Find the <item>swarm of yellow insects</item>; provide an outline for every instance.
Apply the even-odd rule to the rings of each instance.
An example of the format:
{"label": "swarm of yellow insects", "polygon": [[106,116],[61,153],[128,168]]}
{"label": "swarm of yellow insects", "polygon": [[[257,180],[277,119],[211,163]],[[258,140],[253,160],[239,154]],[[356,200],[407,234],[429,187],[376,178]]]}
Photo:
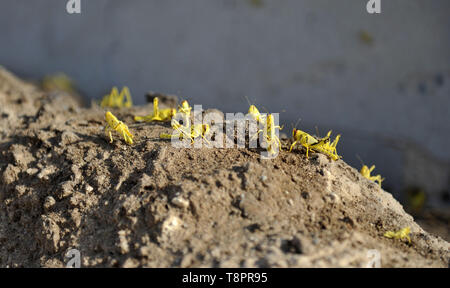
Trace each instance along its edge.
{"label": "swarm of yellow insects", "polygon": [[[276,129],[282,130],[282,127],[278,126],[275,126],[274,121],[273,115],[269,114],[266,118],[264,129],[259,129],[255,135],[257,137],[262,131],[263,135],[263,139],[267,145],[267,151],[272,155],[274,155],[281,151],[281,144],[280,140],[276,134]],[[262,116],[258,113],[259,115],[257,116]]]}
{"label": "swarm of yellow insects", "polygon": [[393,239],[404,240],[404,239],[408,240],[409,243],[411,243],[411,239],[410,239],[409,235],[411,231],[410,227],[406,227],[396,232],[392,231],[388,231],[384,234],[384,238],[385,237]]}
{"label": "swarm of yellow insects", "polygon": [[171,134],[161,133],[160,138],[164,139],[168,139],[177,138],[181,140],[184,139],[191,139],[192,144],[195,140],[195,139],[200,137],[204,139],[208,143],[210,142],[204,137],[209,133],[210,127],[208,124],[182,125],[176,120],[172,118],[172,128],[178,133]]}
{"label": "swarm of yellow insects", "polygon": [[110,94],[105,96],[104,97],[101,102],[100,105],[101,107],[120,108],[124,108],[122,107],[128,108],[132,106],[133,105],[132,100],[129,89],[125,85],[119,95],[118,89],[117,87],[113,87]]}
{"label": "swarm of yellow insects", "polygon": [[202,137],[205,141],[209,143],[205,136],[209,133],[211,127],[207,124],[197,124],[191,125],[190,115],[192,108],[185,99],[179,107],[178,112],[181,116],[183,121],[183,126],[177,119],[172,119],[171,124],[172,128],[178,133],[171,134],[161,133],[160,138],[164,139],[168,139],[177,138],[181,140],[184,139],[191,139],[192,144],[198,137]]}
{"label": "swarm of yellow insects", "polygon": [[384,179],[384,178],[381,177],[381,175],[371,176],[371,172],[375,169],[375,165],[372,165],[369,169],[367,165],[363,165],[360,171],[360,174],[369,180],[372,181],[378,182],[378,183],[381,188],[381,184]]}
{"label": "swarm of yellow insects", "polygon": [[172,108],[163,109],[159,109],[159,105],[157,96],[153,100],[153,114],[152,114],[145,116],[135,116],[134,119],[136,122],[140,122],[145,121],[145,122],[160,121],[170,121],[172,118],[176,113],[176,109]]}
{"label": "swarm of yellow insects", "polygon": [[119,133],[124,139],[127,144],[132,145],[133,143],[133,136],[129,131],[127,125],[120,121],[109,111],[107,111],[105,115],[105,117],[107,124],[105,127],[105,133],[109,138],[111,144],[113,141],[112,132],[113,130]]}
{"label": "swarm of yellow insects", "polygon": [[340,139],[341,135],[337,135],[334,141],[330,143],[330,138],[332,131],[328,132],[326,137],[317,139],[317,138],[305,132],[298,129],[294,128],[292,134],[294,141],[291,146],[289,152],[291,152],[295,146],[295,145],[299,144],[306,148],[306,155],[308,159],[310,150],[321,153],[326,155],[335,161],[341,158],[337,153],[336,147]]}

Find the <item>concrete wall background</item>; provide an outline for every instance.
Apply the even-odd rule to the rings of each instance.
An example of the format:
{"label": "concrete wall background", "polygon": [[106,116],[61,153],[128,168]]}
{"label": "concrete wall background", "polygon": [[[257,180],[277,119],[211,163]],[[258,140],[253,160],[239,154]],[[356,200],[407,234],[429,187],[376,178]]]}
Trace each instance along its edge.
{"label": "concrete wall background", "polygon": [[429,189],[437,195],[449,188],[450,132],[450,0],[382,0],[382,14],[370,15],[365,11],[366,0],[215,0],[166,1],[156,0],[82,0],[82,12],[79,16],[66,14],[66,0],[0,0],[0,64],[24,77],[39,78],[46,74],[62,71],[72,76],[86,97],[100,98],[114,85],[128,85],[136,102],[144,103],[144,95],[147,90],[176,94],[204,107],[215,107],[228,112],[246,111],[248,105],[243,96],[248,96],[256,104],[273,112],[282,112],[280,121],[290,123],[302,119],[299,127],[313,132],[316,124],[323,135],[330,128],[343,134],[339,149],[347,162],[359,168],[358,153],[367,164],[377,164],[376,171],[386,176],[386,187],[396,194],[407,185],[419,185],[406,176],[416,171],[411,161],[405,161],[405,151],[415,151],[429,160],[427,165],[440,167],[440,186]]}

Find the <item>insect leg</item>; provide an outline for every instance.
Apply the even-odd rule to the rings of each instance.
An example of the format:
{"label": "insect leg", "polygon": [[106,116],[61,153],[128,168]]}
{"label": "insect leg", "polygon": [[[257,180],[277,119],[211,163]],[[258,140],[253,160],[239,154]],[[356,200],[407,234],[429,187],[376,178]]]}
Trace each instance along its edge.
{"label": "insect leg", "polygon": [[129,87],[124,87],[122,91],[125,95],[126,99],[126,102],[124,104],[125,108],[126,106],[127,108],[133,106],[132,101],[129,89],[127,88]]}
{"label": "insect leg", "polygon": [[109,136],[110,142],[111,143],[113,143],[112,131],[110,127],[108,126],[106,127],[105,128],[105,132],[107,136],[108,138]]}
{"label": "insect leg", "polygon": [[279,138],[277,136],[276,139],[278,143],[279,147],[278,145],[279,151],[281,151],[281,142]]}
{"label": "insect leg", "polygon": [[113,87],[113,88],[110,95],[110,106],[113,107],[121,107],[121,105],[119,97],[119,93],[117,87]]}
{"label": "insect leg", "polygon": [[290,152],[291,152],[293,148],[294,148],[298,141],[294,141],[290,147],[289,153]]}
{"label": "insect leg", "polygon": [[126,143],[131,144],[129,145],[133,144],[132,134],[127,130],[129,129],[123,129],[123,133]]}
{"label": "insect leg", "polygon": [[405,238],[409,241],[407,242],[411,243],[411,240],[408,234],[407,236],[406,234]]}
{"label": "insect leg", "polygon": [[252,141],[256,138],[258,137],[259,133],[263,132],[263,130],[258,130],[250,140]]}

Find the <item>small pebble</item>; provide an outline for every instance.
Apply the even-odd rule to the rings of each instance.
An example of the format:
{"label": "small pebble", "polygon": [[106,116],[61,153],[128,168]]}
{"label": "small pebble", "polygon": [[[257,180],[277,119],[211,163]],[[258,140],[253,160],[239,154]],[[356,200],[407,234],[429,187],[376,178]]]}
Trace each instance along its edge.
{"label": "small pebble", "polygon": [[179,196],[177,196],[171,200],[171,203],[176,206],[182,208],[187,208],[189,205],[189,201]]}
{"label": "small pebble", "polygon": [[301,192],[301,195],[303,199],[309,199],[310,197],[309,193],[307,192]]}
{"label": "small pebble", "polygon": [[28,168],[26,171],[27,174],[31,176],[31,175],[35,175],[39,170],[36,168]]}
{"label": "small pebble", "polygon": [[51,167],[47,167],[41,170],[37,176],[38,179],[45,180],[49,180],[49,175],[53,174],[55,172],[56,168],[53,166],[49,166]]}
{"label": "small pebble", "polygon": [[56,200],[51,196],[47,196],[45,199],[44,206],[44,208],[47,210],[51,209],[56,203]]}
{"label": "small pebble", "polygon": [[339,201],[339,196],[336,194],[332,192],[331,193],[327,195],[331,200],[332,202],[336,202]]}
{"label": "small pebble", "polygon": [[172,215],[173,216],[170,216],[163,222],[162,227],[162,233],[165,234],[173,232],[179,229],[179,227],[183,224],[181,219],[177,217]]}

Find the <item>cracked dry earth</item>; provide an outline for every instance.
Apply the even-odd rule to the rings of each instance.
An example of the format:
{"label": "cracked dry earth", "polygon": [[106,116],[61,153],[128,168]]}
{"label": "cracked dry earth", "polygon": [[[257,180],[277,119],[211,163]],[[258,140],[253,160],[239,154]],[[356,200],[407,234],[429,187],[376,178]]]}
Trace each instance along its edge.
{"label": "cracked dry earth", "polygon": [[[112,111],[128,125],[135,136],[135,145],[129,146],[116,136],[113,144],[109,144],[103,132],[105,111],[97,107],[83,108],[75,98],[63,93],[45,93],[1,69],[0,77],[0,267],[64,267],[68,259],[64,257],[69,249],[79,249],[83,267],[365,267],[369,261],[368,250],[376,249],[381,253],[381,267],[449,267],[449,243],[424,231],[391,195],[363,177],[354,169],[341,160],[334,162],[322,155],[314,155],[308,160],[301,149],[292,154],[284,151],[274,160],[262,160],[255,149],[178,149],[157,138],[160,133],[172,131],[167,123],[145,124],[132,124],[133,115],[149,114],[150,105]],[[410,225],[412,243],[382,237],[385,231],[399,229]],[[285,149],[290,145],[289,140],[281,140]]]}

